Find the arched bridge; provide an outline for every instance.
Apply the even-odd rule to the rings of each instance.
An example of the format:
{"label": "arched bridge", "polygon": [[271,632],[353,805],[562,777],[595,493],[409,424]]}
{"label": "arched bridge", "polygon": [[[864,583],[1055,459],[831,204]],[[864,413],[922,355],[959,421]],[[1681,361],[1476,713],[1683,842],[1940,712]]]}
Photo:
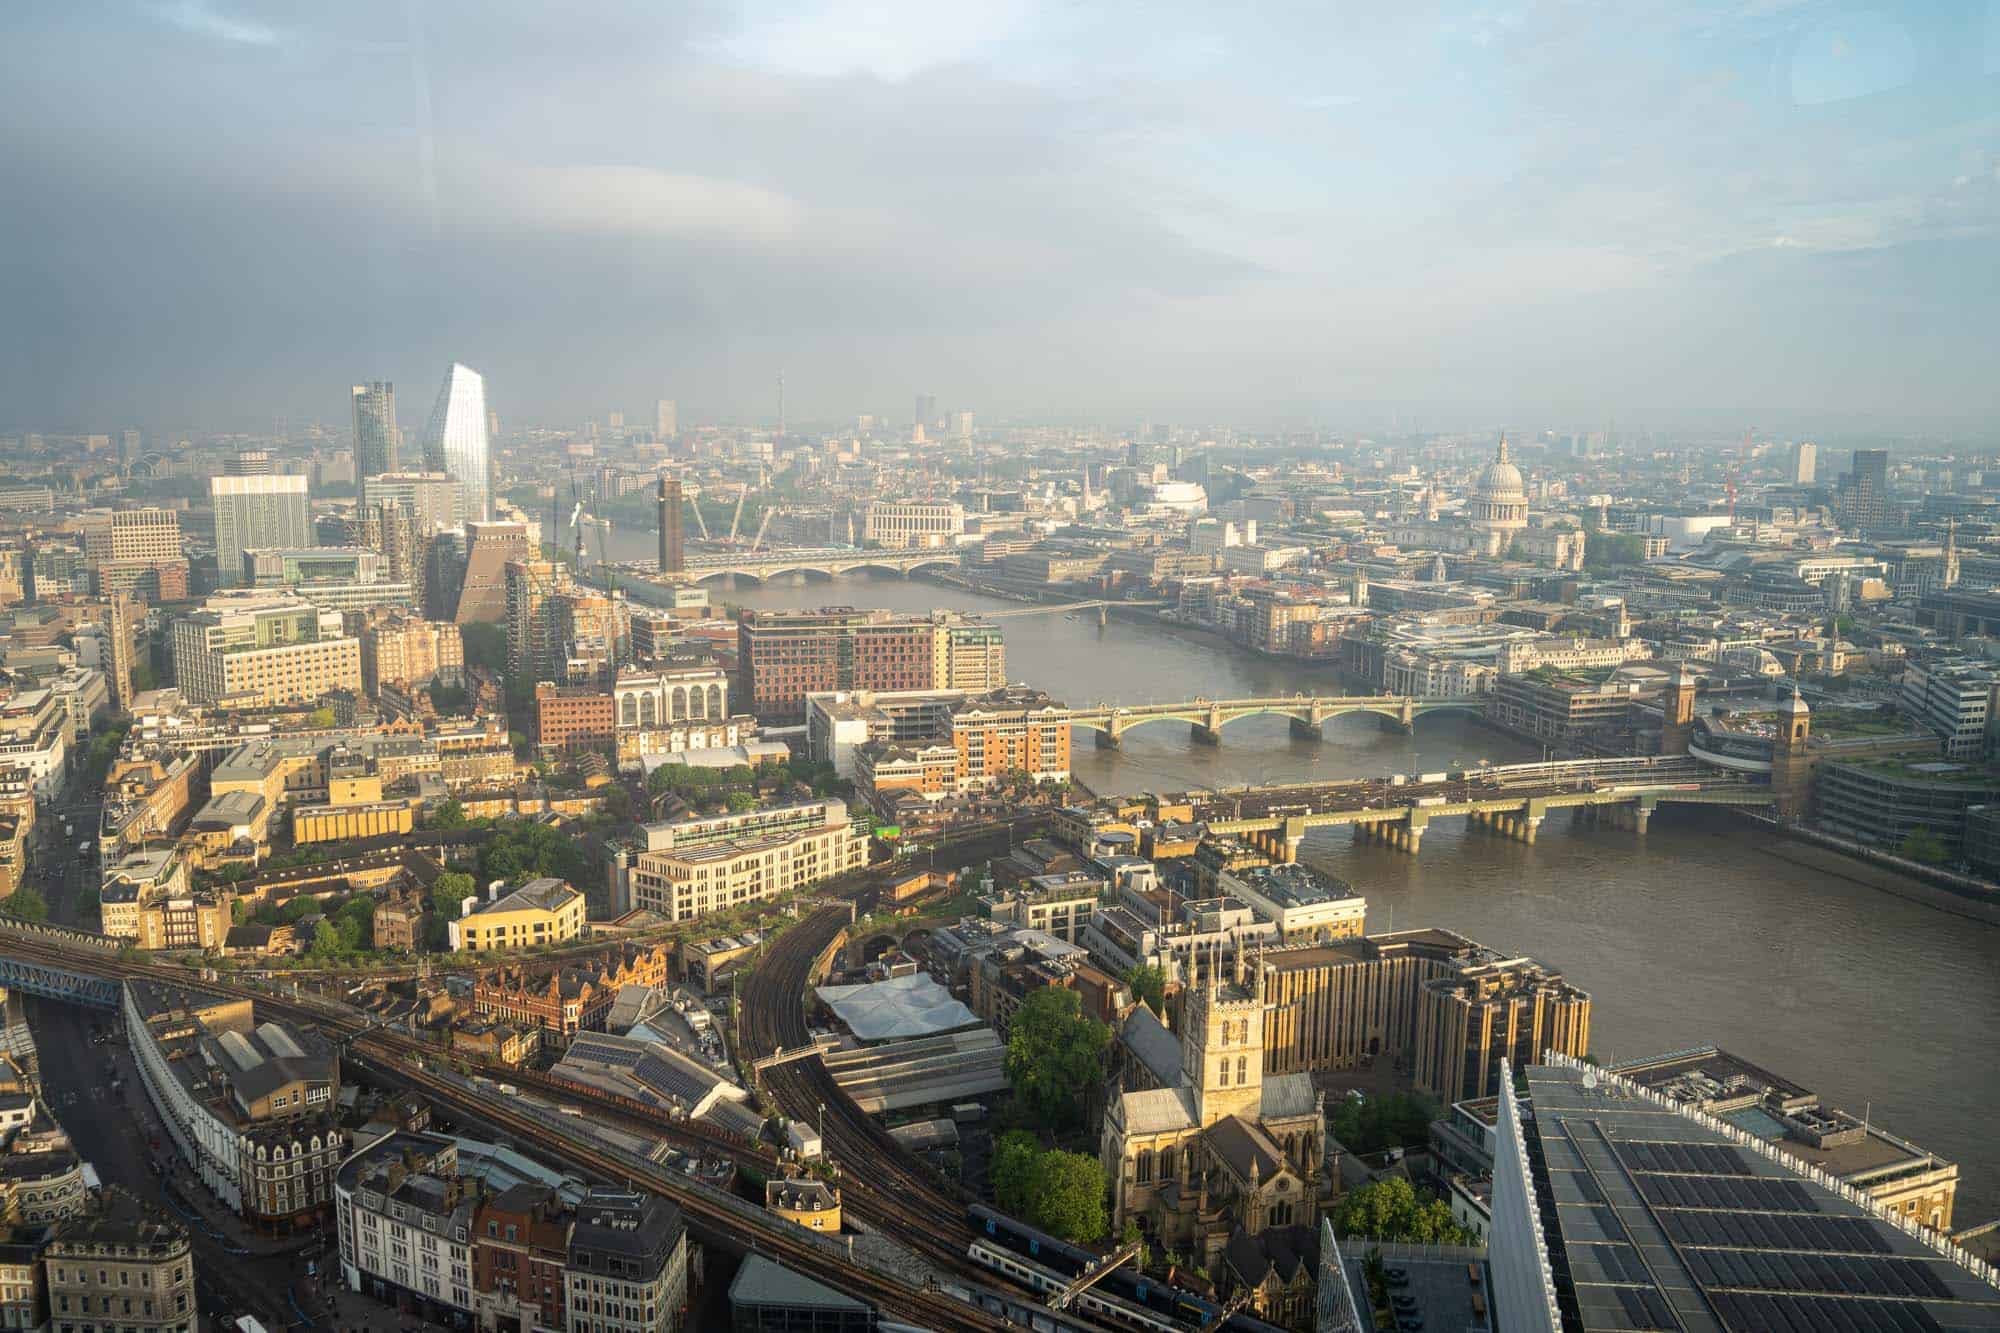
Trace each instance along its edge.
{"label": "arched bridge", "polygon": [[1203,698],[1174,703],[1110,706],[1069,710],[1071,725],[1092,730],[1100,747],[1117,748],[1127,730],[1149,723],[1178,721],[1190,725],[1192,738],[1205,744],[1219,744],[1223,727],[1247,717],[1272,715],[1290,718],[1295,735],[1315,740],[1328,719],[1355,713],[1375,714],[1409,730],[1419,716],[1439,711],[1482,712],[1483,705],[1477,696],[1428,697],[1387,695],[1327,696],[1301,695],[1210,700]]}
{"label": "arched bridge", "polygon": [[946,549],[912,550],[869,550],[850,547],[782,548],[757,551],[688,553],[680,578],[694,582],[731,575],[760,581],[789,573],[816,574],[829,578],[844,573],[867,569],[878,569],[908,574],[925,567],[956,568],[960,562],[957,551]]}

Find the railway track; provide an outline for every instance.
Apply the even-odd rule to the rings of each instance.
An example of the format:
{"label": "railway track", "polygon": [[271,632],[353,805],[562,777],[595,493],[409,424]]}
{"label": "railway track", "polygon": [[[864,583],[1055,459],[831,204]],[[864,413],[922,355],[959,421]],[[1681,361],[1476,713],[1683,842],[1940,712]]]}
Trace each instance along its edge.
{"label": "railway track", "polygon": [[[139,978],[253,1000],[266,1012],[309,1024],[345,1042],[350,1054],[423,1092],[448,1113],[489,1123],[570,1167],[604,1179],[641,1185],[675,1201],[692,1222],[737,1240],[828,1285],[926,1327],[982,1333],[1008,1328],[1007,1322],[936,1291],[918,1287],[847,1261],[823,1248],[823,1239],[773,1217],[766,1221],[722,1206],[694,1185],[658,1164],[626,1156],[577,1136],[565,1136],[509,1098],[460,1084],[431,1067],[440,1054],[398,1034],[388,1033],[333,1002],[271,995],[263,990],[190,975],[185,969],[58,945],[47,938],[0,924],[7,954],[119,980]],[[961,1249],[952,1268],[961,1272],[966,1266]],[[983,1273],[967,1278],[991,1285]]]}

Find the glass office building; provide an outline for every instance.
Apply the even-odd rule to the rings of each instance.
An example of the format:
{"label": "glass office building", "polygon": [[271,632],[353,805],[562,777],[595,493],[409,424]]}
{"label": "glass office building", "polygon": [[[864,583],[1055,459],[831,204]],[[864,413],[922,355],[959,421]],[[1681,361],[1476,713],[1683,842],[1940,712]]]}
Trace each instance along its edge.
{"label": "glass office building", "polygon": [[450,367],[430,417],[424,440],[424,461],[427,471],[448,473],[460,486],[465,520],[472,522],[486,521],[490,516],[490,449],[487,405],[482,375],[456,362]]}

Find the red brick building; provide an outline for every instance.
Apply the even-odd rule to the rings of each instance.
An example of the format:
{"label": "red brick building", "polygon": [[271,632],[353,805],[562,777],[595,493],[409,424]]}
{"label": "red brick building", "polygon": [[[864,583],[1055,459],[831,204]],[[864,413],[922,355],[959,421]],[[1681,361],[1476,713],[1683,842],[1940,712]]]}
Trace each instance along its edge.
{"label": "red brick building", "polygon": [[472,1240],[473,1278],[481,1327],[565,1328],[565,1271],[570,1221],[555,1192],[543,1184],[521,1183],[482,1199],[473,1215]]}
{"label": "red brick building", "polygon": [[478,976],[474,985],[474,1011],[478,1016],[541,1032],[543,1041],[565,1048],[579,1031],[600,1030],[619,990],[626,985],[665,986],[670,978],[670,954],[666,946],[621,945],[599,959],[532,975],[522,967],[504,967]]}
{"label": "red brick building", "polygon": [[936,679],[935,629],[929,618],[894,614],[888,611],[829,608],[816,611],[751,611],[744,614],[738,625],[739,666],[750,710],[769,720],[798,720],[804,717],[806,693],[841,690],[902,691],[934,688]]}
{"label": "red brick building", "polygon": [[536,719],[535,742],[539,747],[571,751],[586,750],[611,750],[615,741],[615,701],[611,693],[586,686],[557,686],[543,681],[537,684],[535,693]]}

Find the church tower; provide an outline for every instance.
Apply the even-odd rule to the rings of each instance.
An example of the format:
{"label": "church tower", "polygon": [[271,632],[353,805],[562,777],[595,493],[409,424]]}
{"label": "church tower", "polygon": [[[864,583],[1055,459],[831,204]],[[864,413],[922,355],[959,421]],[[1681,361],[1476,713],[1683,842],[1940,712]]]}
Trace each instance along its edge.
{"label": "church tower", "polygon": [[1956,586],[1960,577],[1960,560],[1955,538],[1955,519],[1947,518],[1943,560],[1942,587],[1947,590]]}
{"label": "church tower", "polygon": [[1205,984],[1187,988],[1182,1024],[1182,1069],[1192,1086],[1198,1120],[1203,1129],[1233,1114],[1256,1121],[1262,1108],[1264,1022],[1264,991],[1261,967],[1247,988],[1220,982],[1214,968]]}

